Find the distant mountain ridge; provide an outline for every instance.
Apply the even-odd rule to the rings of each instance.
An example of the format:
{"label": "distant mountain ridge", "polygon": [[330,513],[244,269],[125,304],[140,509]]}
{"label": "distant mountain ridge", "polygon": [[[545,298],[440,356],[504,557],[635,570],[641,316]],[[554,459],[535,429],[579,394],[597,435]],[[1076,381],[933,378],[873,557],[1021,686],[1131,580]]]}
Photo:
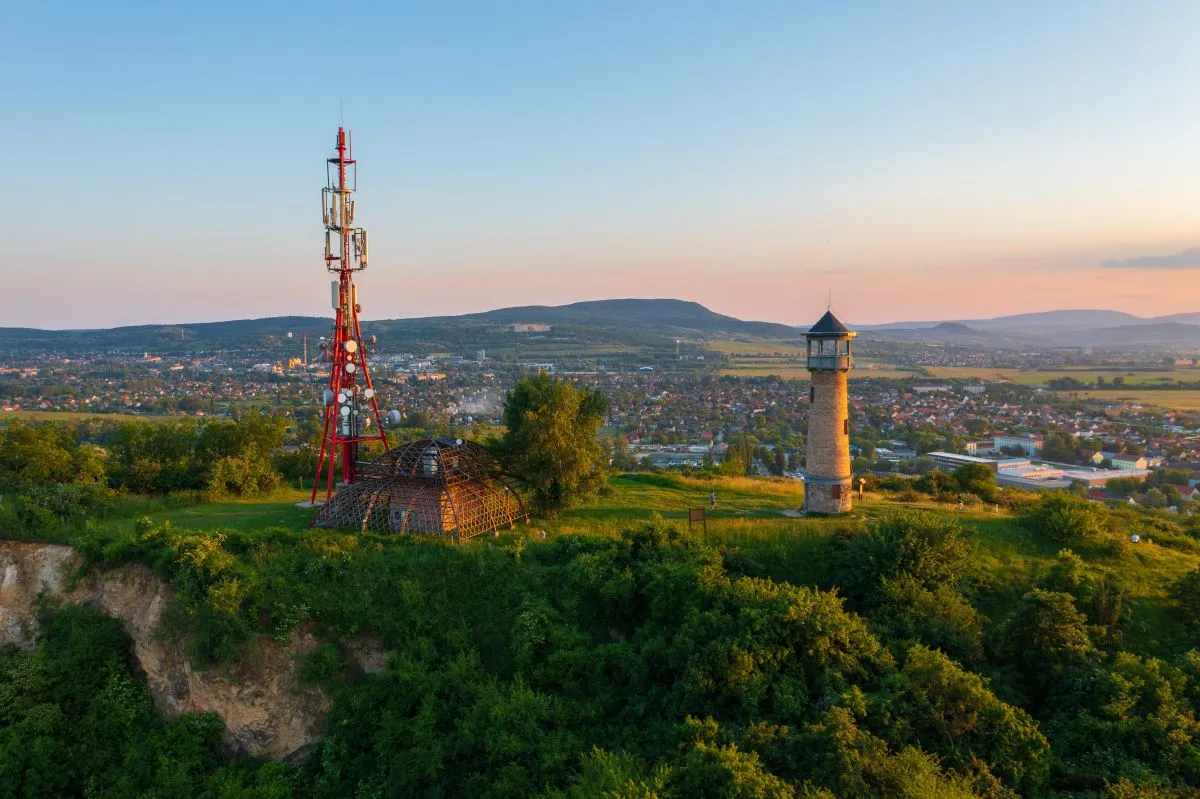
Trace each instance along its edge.
{"label": "distant mountain ridge", "polygon": [[611,299],[579,302],[560,306],[520,306],[448,318],[471,319],[510,324],[523,322],[568,325],[578,324],[601,325],[617,323],[647,332],[696,331],[711,333],[730,333],[779,338],[796,337],[796,329],[787,325],[769,322],[747,321],[714,312],[699,303],[674,299]]}
{"label": "distant mountain ridge", "polygon": [[[559,306],[528,306],[504,308],[467,315],[363,321],[364,330],[410,346],[455,347],[466,344],[485,329],[503,328],[517,324],[543,324],[559,330],[574,331],[585,338],[646,343],[646,336],[659,341],[676,337],[753,336],[768,338],[797,338],[801,332],[790,326],[771,322],[747,321],[714,312],[699,303],[673,299],[613,299],[580,302]],[[290,333],[297,339],[306,333],[314,340],[329,333],[330,317],[283,316],[265,318],[169,325],[144,325],[82,330],[42,330],[27,328],[0,328],[0,346],[77,351],[110,348],[180,349],[187,345],[231,346],[272,337],[282,339]]]}
{"label": "distant mountain ridge", "polygon": [[[392,346],[428,350],[463,350],[499,335],[517,335],[510,330],[514,324],[550,325],[549,337],[569,337],[582,343],[664,347],[677,338],[697,339],[744,336],[793,340],[801,338],[809,325],[789,325],[760,321],[747,321],[712,311],[699,303],[675,299],[628,299],[588,300],[559,306],[517,306],[464,315],[363,321],[364,332],[381,336]],[[1145,318],[1114,310],[1076,309],[1017,314],[992,318],[851,325],[865,340],[923,342],[994,348],[1065,346],[1115,348],[1200,349],[1200,311]],[[182,324],[141,325],[89,330],[41,330],[29,328],[0,328],[0,348],[6,351],[19,350],[76,352],[106,350],[182,351],[259,344],[271,339],[284,340],[290,332],[295,339],[329,335],[330,317],[280,316],[265,318]]]}
{"label": "distant mountain ridge", "polygon": [[1108,310],[1082,309],[1026,313],[983,319],[969,319],[938,322],[932,321],[897,322],[857,327],[866,339],[908,341],[932,340],[992,347],[1041,346],[1065,346],[1138,349],[1163,348],[1200,348],[1200,313],[1182,313],[1145,318],[1124,312]]}
{"label": "distant mountain ridge", "polygon": [[[956,319],[937,321],[911,321],[893,322],[874,325],[860,325],[858,329],[875,330],[894,328],[916,329],[934,327],[941,324],[953,323],[965,325],[979,330],[1012,329],[1072,327],[1108,327],[1157,321],[1172,321],[1165,317],[1154,319],[1145,319],[1125,312],[1106,310],[1054,310],[974,319]],[[1194,314],[1199,320],[1200,314]]]}

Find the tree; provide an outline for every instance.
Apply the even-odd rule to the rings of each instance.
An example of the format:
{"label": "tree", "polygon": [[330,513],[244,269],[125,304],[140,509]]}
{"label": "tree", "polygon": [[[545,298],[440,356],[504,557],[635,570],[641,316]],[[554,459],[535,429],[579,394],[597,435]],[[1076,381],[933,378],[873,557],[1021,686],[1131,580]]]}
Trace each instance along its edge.
{"label": "tree", "polygon": [[966,419],[965,426],[968,432],[973,436],[977,436],[982,434],[989,429],[990,424],[988,419],[976,418]]}
{"label": "tree", "polygon": [[1168,595],[1183,620],[1192,624],[1200,623],[1200,570],[1195,570],[1185,575],[1171,585]]}
{"label": "tree", "polygon": [[536,377],[521,379],[506,397],[503,416],[507,429],[497,446],[498,454],[505,465],[529,492],[533,508],[540,513],[553,515],[559,511],[588,501],[605,481],[606,475],[598,433],[609,403],[604,396],[588,388],[578,388],[540,372]]}
{"label": "tree", "polygon": [[[741,463],[743,468],[738,474],[747,474],[751,473],[759,448],[758,440],[751,434],[741,433],[734,437],[728,444],[725,459],[725,463]],[[732,474],[732,470],[725,472]]]}
{"label": "tree", "polygon": [[1049,591],[1065,593],[1074,597],[1078,609],[1087,616],[1090,623],[1103,630],[1097,632],[1114,632],[1131,613],[1126,596],[1127,590],[1120,576],[1112,570],[1099,566],[1090,566],[1069,549],[1063,549],[1057,555],[1055,561],[1046,573],[1038,582],[1038,587]]}
{"label": "tree", "polygon": [[977,463],[970,463],[959,467],[953,472],[953,476],[957,482],[961,491],[973,494],[985,501],[992,501],[996,491],[996,481],[995,472],[985,464]]}
{"label": "tree", "polygon": [[872,523],[864,533],[855,534],[845,540],[839,555],[838,582],[850,596],[866,600],[877,595],[884,580],[908,575],[918,586],[932,591],[947,585],[955,585],[964,575],[970,550],[957,523],[926,512],[915,511],[899,513]]}
{"label": "tree", "polygon": [[959,483],[953,476],[935,468],[927,472],[914,482],[914,487],[918,490],[927,493],[936,499],[947,501],[952,499],[959,489]]}
{"label": "tree", "polygon": [[1115,478],[1108,481],[1105,485],[1106,492],[1111,496],[1130,496],[1138,492],[1142,486],[1142,482],[1139,478]]}
{"label": "tree", "polygon": [[1060,492],[1051,492],[1044,495],[1022,520],[1025,527],[1035,534],[1046,538],[1061,545],[1070,547],[1093,546],[1099,543],[1104,535],[1103,521],[1099,513],[1090,503],[1077,497]]}
{"label": "tree", "polygon": [[1076,448],[1076,441],[1074,437],[1066,434],[1053,433],[1046,436],[1041,455],[1045,459],[1058,462],[1075,463],[1079,458]]}
{"label": "tree", "polygon": [[789,799],[796,795],[794,788],[779,778],[764,771],[756,754],[742,752],[735,746],[720,747],[701,741],[684,755],[678,768],[671,776],[669,784],[670,795],[692,797],[726,797],[730,799]]}
{"label": "tree", "polygon": [[1087,631],[1086,619],[1076,607],[1072,595],[1035,589],[1024,595],[1017,608],[1000,629],[1000,654],[1012,664],[1022,676],[1034,707],[1041,707],[1053,695],[1059,695],[1065,700],[1070,687],[1079,683],[1098,657]]}
{"label": "tree", "polygon": [[932,745],[945,764],[962,771],[968,770],[976,759],[984,761],[991,772],[1010,785],[1021,785],[1027,794],[1044,779],[1050,768],[1050,745],[1029,714],[1002,701],[992,692],[983,678],[964,669],[942,653],[920,645],[909,648],[902,672],[886,684],[884,695],[878,700],[890,718],[903,719],[894,734],[902,743]]}
{"label": "tree", "polygon": [[1150,508],[1164,508],[1168,506],[1168,499],[1166,494],[1160,488],[1149,488],[1145,493],[1142,499],[1142,504]]}

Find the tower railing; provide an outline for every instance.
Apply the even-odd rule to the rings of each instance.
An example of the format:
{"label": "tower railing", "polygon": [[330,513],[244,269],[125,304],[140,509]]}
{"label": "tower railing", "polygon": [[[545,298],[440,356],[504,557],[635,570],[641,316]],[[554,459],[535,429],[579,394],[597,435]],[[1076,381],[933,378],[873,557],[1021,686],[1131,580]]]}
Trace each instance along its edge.
{"label": "tower railing", "polygon": [[848,370],[851,368],[851,356],[847,355],[809,355],[807,359],[807,369]]}

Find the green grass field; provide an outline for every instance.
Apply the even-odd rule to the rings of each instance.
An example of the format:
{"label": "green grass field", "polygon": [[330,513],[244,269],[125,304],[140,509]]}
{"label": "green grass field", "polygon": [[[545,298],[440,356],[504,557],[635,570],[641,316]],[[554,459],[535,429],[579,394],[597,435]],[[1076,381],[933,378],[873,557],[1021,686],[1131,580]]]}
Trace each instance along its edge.
{"label": "green grass field", "polygon": [[1200,390],[1122,390],[1063,392],[1064,394],[1085,399],[1095,399],[1107,401],[1111,404],[1130,403],[1155,406],[1164,408],[1186,410],[1200,410]]}
{"label": "green grass field", "polygon": [[7,420],[18,419],[30,421],[42,421],[71,422],[89,419],[106,419],[129,420],[138,419],[154,421],[160,421],[179,417],[164,415],[112,413],[100,413],[84,412],[27,410],[24,409],[4,412],[0,412],[0,424]]}
{"label": "green grass field", "polygon": [[[727,356],[730,364],[720,371],[721,376],[748,377],[778,376],[783,379],[809,380],[809,373],[805,365],[807,351],[805,346],[772,339],[756,340],[714,340],[707,343],[709,348]],[[883,378],[904,378],[913,376],[916,370],[904,369],[892,364],[856,359],[855,368],[850,375],[850,379]]]}
{"label": "green grass field", "polygon": [[[753,362],[739,361],[727,368],[720,370],[721,376],[754,377],[777,376],[783,379],[809,380],[809,372],[804,365],[797,363],[780,363],[757,360]],[[890,365],[874,364],[867,364],[856,362],[855,367],[849,374],[849,380],[878,379],[903,379],[913,377],[918,373]]]}
{"label": "green grass field", "polygon": [[169,522],[176,527],[186,529],[229,529],[247,533],[270,528],[282,528],[297,531],[306,529],[312,512],[295,508],[295,503],[309,500],[310,492],[284,488],[269,498],[196,503],[172,503],[168,501],[148,500],[143,508],[137,503],[132,503],[128,513],[116,518],[101,520],[94,524],[97,528],[113,534],[132,533],[137,519],[146,516],[156,523]]}
{"label": "green grass field", "polygon": [[799,345],[781,340],[763,339],[761,340],[714,340],[707,342],[707,346],[711,349],[729,356],[756,356],[797,357],[805,357],[807,352],[805,345]]}
{"label": "green grass field", "polygon": [[1045,385],[1051,380],[1069,377],[1084,382],[1093,382],[1102,377],[1109,383],[1116,377],[1122,377],[1127,385],[1136,386],[1159,384],[1173,384],[1178,380],[1191,381],[1200,380],[1200,370],[1189,368],[1136,370],[1120,369],[1032,369],[974,367],[927,367],[926,371],[934,378],[964,380],[976,379],[993,381],[997,380],[1027,385]]}

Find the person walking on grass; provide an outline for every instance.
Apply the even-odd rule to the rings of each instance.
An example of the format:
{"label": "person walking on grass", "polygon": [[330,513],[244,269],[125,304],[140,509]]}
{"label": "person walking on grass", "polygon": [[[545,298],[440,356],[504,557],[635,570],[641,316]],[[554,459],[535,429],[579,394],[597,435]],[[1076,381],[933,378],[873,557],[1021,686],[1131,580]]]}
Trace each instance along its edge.
{"label": "person walking on grass", "polygon": [[717,506],[716,498],[715,489],[710,490],[709,498],[710,510],[714,510]]}

